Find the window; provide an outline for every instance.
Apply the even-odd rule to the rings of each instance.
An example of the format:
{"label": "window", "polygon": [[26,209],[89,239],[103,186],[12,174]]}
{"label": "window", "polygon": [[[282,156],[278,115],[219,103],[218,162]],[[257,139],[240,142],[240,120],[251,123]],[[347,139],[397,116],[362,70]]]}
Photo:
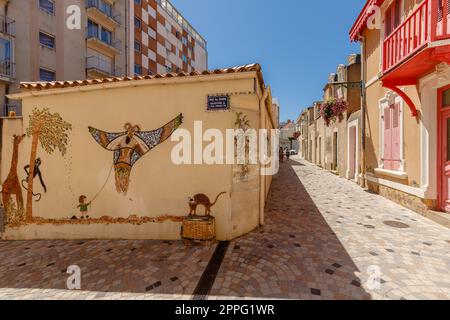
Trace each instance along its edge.
{"label": "window", "polygon": [[112,32],[106,29],[102,28],[101,29],[101,40],[106,43],[110,45],[112,44]]}
{"label": "window", "polygon": [[401,145],[400,141],[401,137],[400,125],[401,117],[400,103],[394,103],[394,104],[387,106],[383,109],[383,168],[387,170],[398,171],[401,169],[402,162],[401,159]]}
{"label": "window", "polygon": [[137,75],[141,75],[142,73],[142,66],[138,64],[135,64],[134,69],[134,73]]}
{"label": "window", "polygon": [[188,62],[187,57],[184,53],[182,56],[182,58],[183,62],[187,63]]}
{"label": "window", "polygon": [[53,0],[39,0],[39,5],[40,9],[41,9],[51,14],[54,14],[55,12],[55,4]]}
{"label": "window", "polygon": [[11,40],[4,39],[0,38],[0,60],[3,61],[7,60],[7,61],[11,60]]}
{"label": "window", "polygon": [[140,52],[141,52],[141,44],[137,41],[134,42],[134,47],[135,51]]}
{"label": "window", "polygon": [[141,4],[141,0],[134,0],[135,4],[141,5],[139,4]]}
{"label": "window", "polygon": [[41,68],[40,71],[40,81],[47,81],[45,82],[55,81],[55,72],[53,71]]}
{"label": "window", "polygon": [[394,0],[394,1],[390,7],[386,10],[385,17],[385,37],[387,37],[400,25],[401,19],[401,0]]}
{"label": "window", "polygon": [[112,6],[104,1],[105,0],[100,0],[99,3],[99,7],[100,11],[101,11],[107,15],[107,16],[112,17]]}
{"label": "window", "polygon": [[91,20],[88,20],[88,36],[89,38],[93,37],[98,38],[99,30],[99,25]]}
{"label": "window", "polygon": [[135,17],[134,20],[135,27],[139,29],[141,28],[141,20],[139,18]]}
{"label": "window", "polygon": [[112,32],[96,23],[91,20],[88,20],[88,28],[87,32],[88,34],[88,38],[96,38],[109,45],[112,45],[112,41],[113,35],[112,37]]}
{"label": "window", "polygon": [[49,48],[54,49],[55,47],[55,39],[54,37],[49,35],[42,32],[40,32],[39,35],[39,40],[41,45]]}
{"label": "window", "polygon": [[443,91],[442,94],[442,107],[449,107],[450,105],[450,89]]}

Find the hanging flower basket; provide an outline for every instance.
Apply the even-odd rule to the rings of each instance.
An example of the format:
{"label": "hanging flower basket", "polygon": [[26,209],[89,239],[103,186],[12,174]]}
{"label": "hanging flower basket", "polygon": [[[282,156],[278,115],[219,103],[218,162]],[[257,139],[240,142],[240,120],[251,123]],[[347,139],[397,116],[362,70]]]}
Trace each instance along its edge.
{"label": "hanging flower basket", "polygon": [[341,122],[344,118],[344,114],[348,107],[347,103],[345,100],[341,99],[330,99],[321,104],[320,109],[320,114],[321,116],[324,120],[327,126],[331,126],[329,125],[337,121]]}

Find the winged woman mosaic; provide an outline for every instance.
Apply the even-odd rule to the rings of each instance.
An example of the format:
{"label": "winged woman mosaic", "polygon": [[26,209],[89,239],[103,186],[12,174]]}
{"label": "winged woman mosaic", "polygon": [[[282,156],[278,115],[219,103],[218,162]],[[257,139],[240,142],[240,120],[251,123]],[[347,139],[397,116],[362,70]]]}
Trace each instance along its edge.
{"label": "winged woman mosaic", "polygon": [[109,133],[89,126],[89,131],[97,143],[105,149],[113,152],[113,161],[115,172],[115,180],[118,193],[126,194],[129,187],[131,171],[135,163],[154,148],[165,141],[180,127],[183,122],[183,115],[181,114],[160,128],[152,131],[141,131],[140,126],[126,123],[124,127],[126,131],[117,133]]}

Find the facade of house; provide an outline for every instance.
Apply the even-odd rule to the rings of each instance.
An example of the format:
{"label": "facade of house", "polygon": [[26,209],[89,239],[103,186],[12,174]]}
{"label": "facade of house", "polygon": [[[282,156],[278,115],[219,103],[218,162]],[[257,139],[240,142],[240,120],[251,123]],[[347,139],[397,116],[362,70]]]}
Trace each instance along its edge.
{"label": "facade of house", "polygon": [[[9,101],[4,95],[17,92],[20,81],[43,81],[91,79],[120,76],[149,75],[158,73],[203,71],[207,69],[207,45],[205,40],[177,10],[168,0],[22,0],[0,0],[0,96],[1,116],[7,116],[11,110],[21,115],[20,104]],[[74,19],[79,12],[81,19],[79,29]]]}
{"label": "facade of house", "polygon": [[320,109],[322,102],[315,102],[313,106],[303,111],[298,121],[301,129],[300,144],[304,150],[301,153],[304,158],[313,163],[327,170],[334,172],[342,177],[357,181],[360,173],[359,165],[360,153],[359,143],[360,125],[359,125],[361,98],[361,64],[360,55],[354,54],[348,57],[347,64],[339,65],[336,72],[329,75],[328,81],[323,90],[323,95],[324,101],[331,99],[341,99],[347,102],[347,110],[344,114],[342,121],[331,122],[328,126],[320,114]]}
{"label": "facade of house", "polygon": [[432,0],[415,1],[411,0],[368,0],[350,32],[350,40],[361,42],[363,55],[362,59],[366,93],[365,124],[364,176],[370,189],[418,212],[425,213],[430,209],[450,212],[448,165],[450,158],[450,152],[448,146],[450,127],[450,67],[450,1]]}
{"label": "facade of house", "polygon": [[[21,99],[23,106],[23,117],[1,119],[2,134],[1,149],[1,177],[3,184],[3,201],[6,212],[6,230],[1,236],[5,239],[179,239],[182,220],[191,212],[189,198],[199,194],[207,195],[213,205],[211,209],[216,221],[216,236],[218,240],[229,240],[250,232],[264,223],[264,206],[272,179],[271,175],[263,175],[261,171],[265,165],[224,161],[225,148],[235,147],[235,136],[228,139],[227,130],[278,129],[277,118],[269,89],[265,85],[259,64],[240,67],[178,75],[174,74],[62,82],[43,82],[23,83],[21,92],[8,96],[13,100]],[[275,138],[269,134],[267,138],[269,144],[278,148]],[[206,154],[213,156],[213,164],[201,157]],[[204,208],[199,204],[196,214],[204,216]],[[220,142],[220,135],[226,141],[226,146]],[[278,149],[273,154],[278,158]],[[217,101],[226,102],[218,106]]]}

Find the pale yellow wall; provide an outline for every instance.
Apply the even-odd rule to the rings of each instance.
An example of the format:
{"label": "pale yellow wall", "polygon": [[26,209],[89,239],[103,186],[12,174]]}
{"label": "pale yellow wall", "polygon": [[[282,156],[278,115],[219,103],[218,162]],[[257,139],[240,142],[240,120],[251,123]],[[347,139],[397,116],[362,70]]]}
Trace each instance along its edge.
{"label": "pale yellow wall", "polygon": [[[250,165],[250,172],[247,178],[243,181],[240,177],[241,167],[236,164],[233,168],[231,179],[232,186],[231,211],[232,234],[233,238],[251,231],[259,224],[259,213],[260,181],[259,166]],[[259,102],[257,96],[247,96],[240,98],[239,104],[236,104],[235,112],[243,112],[248,118],[252,127],[255,128],[259,127]],[[234,112],[232,118],[233,123],[236,118]],[[229,128],[233,128],[232,124]]]}
{"label": "pale yellow wall", "polygon": [[[376,78],[381,70],[381,43],[380,32],[376,30],[365,30],[364,34],[366,42],[366,70],[367,74],[366,83],[372,81],[366,89],[367,101],[366,126],[366,149],[365,153],[366,161],[366,167],[370,173],[378,167],[381,160],[380,149],[380,100],[384,98],[389,91],[388,89],[382,87],[381,81]],[[391,177],[383,176],[381,178],[409,185],[414,185],[420,182],[420,125],[416,118],[411,116],[411,112],[407,104],[403,102],[403,148],[405,164],[405,170],[408,175],[408,179],[400,180]],[[411,86],[402,88],[414,102],[418,110],[422,109],[419,97],[418,89],[414,86]]]}
{"label": "pale yellow wall", "polygon": [[370,30],[366,29],[364,32],[365,40],[365,61],[366,83],[380,75],[381,69],[381,55],[382,47],[380,41],[380,30]]}
{"label": "pale yellow wall", "polygon": [[[259,98],[255,95],[232,95],[231,100],[232,112],[205,112],[207,94],[250,92],[254,91],[254,78],[246,78],[241,80],[200,82],[171,85],[156,85],[71,93],[24,99],[24,127],[28,127],[28,118],[33,107],[49,108],[51,112],[58,112],[64,120],[73,125],[67,154],[64,158],[57,152],[50,156],[38,147],[38,155],[43,161],[42,170],[48,190],[40,202],[34,204],[34,216],[46,218],[67,218],[77,213],[78,197],[85,194],[89,201],[103,186],[113,163],[113,153],[104,149],[95,142],[88,130],[89,126],[110,132],[121,132],[126,121],[140,125],[143,130],[152,130],[162,126],[181,112],[186,116],[182,128],[193,132],[194,121],[203,121],[204,130],[214,128],[222,130],[234,128],[235,112],[244,110],[251,120],[253,129],[259,128]],[[90,214],[94,219],[102,216],[127,217],[131,215],[157,217],[166,214],[184,217],[188,212],[187,198],[197,193],[205,193],[213,200],[218,193],[224,191],[228,194],[220,200],[212,212],[217,220],[217,237],[221,241],[252,230],[258,226],[259,206],[259,178],[254,170],[254,176],[249,183],[233,183],[232,166],[176,166],[171,161],[171,152],[176,142],[166,141],[140,159],[132,169],[130,186],[127,196],[116,193],[113,173],[104,190],[94,202]],[[69,226],[55,228],[49,225],[8,231],[11,238],[38,237],[43,234],[47,237],[130,238],[179,239],[180,223],[167,223],[162,225],[143,226],[134,234],[131,226],[107,228],[103,225],[92,225],[88,227]],[[22,168],[29,162],[31,139],[27,138],[21,145],[19,161],[19,178],[25,178]],[[17,128],[4,130],[3,144],[15,134],[21,131]],[[10,165],[2,161],[2,181]],[[6,146],[2,155],[3,159],[10,159],[11,155]],[[42,192],[37,180],[35,192]],[[203,214],[203,207],[198,211]]]}

